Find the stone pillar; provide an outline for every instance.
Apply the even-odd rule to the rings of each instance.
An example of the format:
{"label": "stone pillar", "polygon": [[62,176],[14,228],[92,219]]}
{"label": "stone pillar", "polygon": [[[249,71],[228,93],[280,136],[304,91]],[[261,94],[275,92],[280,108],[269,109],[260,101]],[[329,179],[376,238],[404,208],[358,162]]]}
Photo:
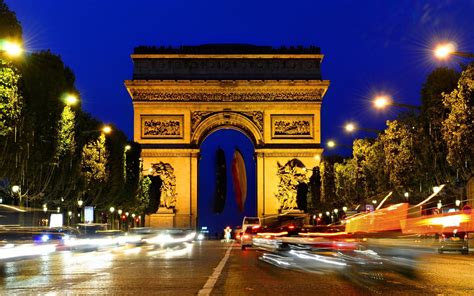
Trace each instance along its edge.
{"label": "stone pillar", "polygon": [[147,226],[153,228],[163,229],[174,228],[175,226],[174,220],[175,218],[175,214],[173,209],[169,209],[162,207],[160,207],[157,212],[158,213],[149,215],[148,220]]}

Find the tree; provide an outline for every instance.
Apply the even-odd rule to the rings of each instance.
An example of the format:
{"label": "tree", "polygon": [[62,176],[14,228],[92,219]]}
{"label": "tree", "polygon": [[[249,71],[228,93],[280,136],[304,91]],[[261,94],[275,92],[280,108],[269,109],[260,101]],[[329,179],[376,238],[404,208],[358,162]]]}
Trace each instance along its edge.
{"label": "tree", "polygon": [[0,39],[8,39],[21,40],[22,36],[22,28],[19,22],[16,17],[16,14],[10,10],[3,0],[0,0]]}
{"label": "tree", "polygon": [[448,149],[447,160],[458,172],[461,179],[465,182],[472,176],[474,169],[474,77],[474,63],[471,63],[462,73],[456,89],[447,94],[443,94],[443,102],[445,106],[449,111],[447,118],[442,122],[442,134]]}
{"label": "tree", "polygon": [[318,208],[321,206],[321,178],[320,167],[314,167],[313,172],[310,178],[309,179],[307,197],[307,206],[308,212],[313,212]]}
{"label": "tree", "polygon": [[61,115],[61,120],[60,118],[58,129],[58,138],[57,142],[56,158],[59,159],[67,155],[72,155],[75,151],[76,147],[75,134],[75,115],[73,111],[70,106],[65,106]]}
{"label": "tree", "polygon": [[460,75],[456,70],[445,68],[438,68],[429,75],[421,90],[421,100],[422,102],[420,116],[419,116],[421,131],[418,136],[420,140],[424,144],[419,147],[420,151],[419,158],[423,166],[422,170],[430,173],[425,175],[424,188],[431,188],[436,185],[450,182],[455,174],[448,163],[446,157],[448,151],[446,143],[443,138],[442,131],[443,121],[448,117],[449,109],[443,103],[443,93],[451,93],[456,87]]}
{"label": "tree", "polygon": [[391,121],[387,121],[387,128],[380,137],[383,144],[385,155],[385,167],[389,177],[390,184],[398,190],[405,190],[408,188],[414,188],[417,184],[419,167],[416,160],[414,149],[414,140],[411,127],[398,120]]}
{"label": "tree", "polygon": [[382,143],[379,139],[356,139],[353,144],[353,157],[356,161],[359,173],[358,182],[363,186],[362,195],[360,196],[367,198],[388,190],[388,177],[385,168],[385,156]]}
{"label": "tree", "polygon": [[82,152],[82,161],[81,166],[83,175],[88,183],[97,182],[105,182],[107,179],[107,174],[106,167],[108,154],[106,150],[105,143],[105,134],[101,133],[98,139],[91,141],[83,147]]}
{"label": "tree", "polygon": [[323,205],[328,204],[333,204],[337,202],[335,182],[334,164],[343,161],[342,157],[335,156],[326,158],[322,161],[320,165],[321,183],[321,202]]}
{"label": "tree", "polygon": [[19,117],[21,113],[22,97],[18,85],[20,77],[17,69],[9,63],[1,59],[0,60],[0,136],[6,136],[14,131]]}

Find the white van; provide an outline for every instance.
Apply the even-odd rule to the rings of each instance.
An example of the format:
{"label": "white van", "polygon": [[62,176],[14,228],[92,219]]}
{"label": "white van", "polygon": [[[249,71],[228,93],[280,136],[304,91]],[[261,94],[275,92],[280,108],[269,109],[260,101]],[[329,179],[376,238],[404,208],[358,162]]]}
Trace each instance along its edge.
{"label": "white van", "polygon": [[243,220],[242,224],[242,228],[241,233],[245,233],[246,228],[250,226],[250,227],[257,226],[261,226],[261,221],[259,217],[244,217]]}

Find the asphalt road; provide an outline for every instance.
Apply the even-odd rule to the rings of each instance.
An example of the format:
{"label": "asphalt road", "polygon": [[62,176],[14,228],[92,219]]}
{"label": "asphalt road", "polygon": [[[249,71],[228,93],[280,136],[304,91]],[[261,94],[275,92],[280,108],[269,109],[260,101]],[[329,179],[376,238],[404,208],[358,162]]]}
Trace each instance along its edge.
{"label": "asphalt road", "polygon": [[474,295],[474,255],[442,254],[429,254],[418,259],[416,278],[408,278],[388,270],[375,273],[359,274],[339,272],[315,273],[304,272],[279,268],[258,259],[263,253],[252,249],[241,251],[238,245],[216,241],[204,241],[169,250],[154,249],[150,247],[122,247],[118,249],[79,253],[65,252],[24,260],[3,263],[1,269],[0,291],[2,295],[75,295],[79,294],[100,295],[106,294],[117,295],[292,295]]}

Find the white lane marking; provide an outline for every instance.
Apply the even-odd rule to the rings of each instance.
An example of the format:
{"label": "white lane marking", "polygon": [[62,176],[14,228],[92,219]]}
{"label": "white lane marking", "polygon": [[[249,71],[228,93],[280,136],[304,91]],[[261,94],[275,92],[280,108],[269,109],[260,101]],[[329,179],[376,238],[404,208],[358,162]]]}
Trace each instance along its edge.
{"label": "white lane marking", "polygon": [[213,274],[209,277],[203,288],[198,291],[197,295],[205,295],[207,296],[211,294],[213,288],[217,281],[229,257],[231,251],[233,247],[233,243],[228,249],[226,253],[217,266],[214,270]]}

